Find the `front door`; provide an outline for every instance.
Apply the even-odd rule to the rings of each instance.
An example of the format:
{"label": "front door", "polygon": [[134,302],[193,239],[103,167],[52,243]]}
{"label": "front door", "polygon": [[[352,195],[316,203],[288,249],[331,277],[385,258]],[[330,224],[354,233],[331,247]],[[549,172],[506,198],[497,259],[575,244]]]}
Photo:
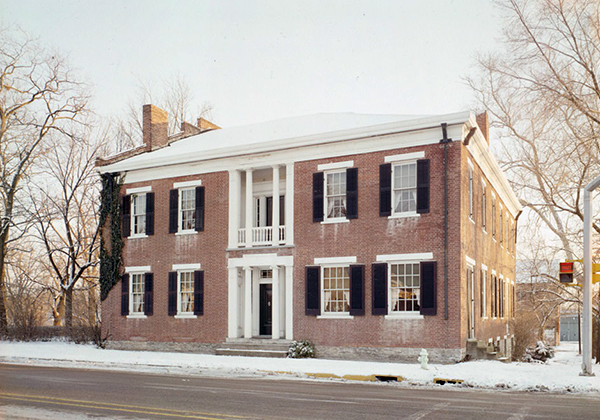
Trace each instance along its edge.
{"label": "front door", "polygon": [[272,284],[260,284],[260,309],[259,332],[260,335],[272,335]]}

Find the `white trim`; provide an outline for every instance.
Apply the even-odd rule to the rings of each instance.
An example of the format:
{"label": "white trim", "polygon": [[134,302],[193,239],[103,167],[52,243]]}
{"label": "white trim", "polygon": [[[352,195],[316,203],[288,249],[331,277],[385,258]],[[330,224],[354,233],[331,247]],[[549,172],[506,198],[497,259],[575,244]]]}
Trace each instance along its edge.
{"label": "white trim", "polygon": [[151,192],[152,191],[152,187],[150,186],[146,186],[142,187],[130,188],[126,189],[126,194],[129,195],[143,193]]}
{"label": "white trim", "polygon": [[343,264],[352,264],[357,262],[357,257],[355,256],[348,256],[346,257],[334,257],[318,258],[314,258],[314,264],[316,265]]}
{"label": "white trim", "polygon": [[415,211],[416,212],[409,212],[395,213],[392,215],[388,216],[388,219],[394,219],[411,218],[415,217],[416,218],[420,218],[421,216],[420,214]]}
{"label": "white trim", "polygon": [[179,270],[183,270],[187,271],[194,270],[201,270],[201,264],[199,263],[194,263],[190,264],[173,264],[172,266],[172,270],[178,271]]}
{"label": "white trim", "polygon": [[202,184],[202,180],[193,180],[189,181],[179,182],[174,182],[173,185],[173,189],[186,188],[190,187],[201,186]]}
{"label": "white trim", "polygon": [[327,219],[320,222],[322,224],[328,224],[345,223],[349,223],[350,221],[350,219],[344,218],[329,218],[331,219]]}
{"label": "white trim", "polygon": [[151,272],[151,266],[132,266],[128,267],[125,267],[125,273],[142,273]]}
{"label": "white trim", "polygon": [[395,254],[385,254],[376,256],[376,262],[397,262],[412,261],[416,261],[433,260],[433,252],[427,252],[425,253],[417,253]]}
{"label": "white trim", "polygon": [[347,313],[330,313],[328,312],[317,316],[317,319],[354,319],[354,316],[350,315]]}
{"label": "white trim", "polygon": [[476,265],[476,261],[472,258],[467,255],[465,257],[467,264],[471,265],[474,269]]}
{"label": "white trim", "polygon": [[228,258],[228,268],[258,267],[285,266],[293,266],[294,262],[294,256],[279,256],[275,253],[268,253],[266,254],[245,254],[240,258]]}
{"label": "white trim", "polygon": [[467,158],[467,163],[470,168],[474,171],[474,165],[470,158]]}
{"label": "white trim", "polygon": [[128,237],[126,238],[127,240],[134,239],[147,238],[148,236],[148,235],[144,233],[145,234],[132,234]]}
{"label": "white trim", "polygon": [[198,318],[198,316],[193,314],[194,313],[179,313],[174,316],[175,319],[194,319]]}
{"label": "white trim", "polygon": [[406,312],[396,312],[390,313],[384,316],[384,319],[389,320],[399,319],[406,320],[410,320],[410,319],[414,320],[425,319],[424,315],[422,315],[417,311],[408,311]]}
{"label": "white trim", "polygon": [[497,273],[496,270],[491,270],[491,273],[492,275],[497,277]]}
{"label": "white trim", "polygon": [[387,156],[385,156],[384,161],[386,163],[392,163],[400,161],[421,159],[425,157],[425,151],[421,151],[419,152],[407,153],[403,154],[399,154]]}
{"label": "white trim", "polygon": [[482,263],[481,266],[482,269],[486,271],[488,271],[488,266]]}
{"label": "white trim", "polygon": [[187,230],[175,232],[176,237],[177,236],[182,235],[191,235],[199,233],[194,229],[189,229]]}
{"label": "white trim", "polygon": [[324,171],[336,169],[341,169],[350,168],[354,166],[354,162],[355,161],[351,160],[349,161],[337,162],[318,165],[318,171]]}
{"label": "white trim", "polygon": [[136,314],[127,315],[126,318],[129,319],[147,319],[147,315],[146,315],[142,313],[134,313]]}

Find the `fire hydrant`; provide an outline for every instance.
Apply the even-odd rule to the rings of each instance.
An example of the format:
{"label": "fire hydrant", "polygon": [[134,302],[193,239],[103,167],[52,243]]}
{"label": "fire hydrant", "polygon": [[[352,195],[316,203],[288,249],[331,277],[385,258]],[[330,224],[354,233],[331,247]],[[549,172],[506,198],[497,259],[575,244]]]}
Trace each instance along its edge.
{"label": "fire hydrant", "polygon": [[420,353],[420,355],[418,358],[418,360],[421,364],[421,368],[425,370],[427,370],[428,356],[427,350],[423,348]]}

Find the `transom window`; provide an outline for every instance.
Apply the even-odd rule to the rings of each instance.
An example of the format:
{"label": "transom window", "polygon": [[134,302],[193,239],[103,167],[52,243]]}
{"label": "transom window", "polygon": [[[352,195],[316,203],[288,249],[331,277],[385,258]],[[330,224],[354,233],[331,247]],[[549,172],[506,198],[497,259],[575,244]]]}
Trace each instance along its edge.
{"label": "transom window", "polygon": [[131,306],[130,310],[130,314],[144,314],[144,274],[133,274],[129,277],[131,278],[130,297]]}
{"label": "transom window", "polygon": [[349,271],[349,267],[323,267],[323,313],[349,313],[349,308],[350,282]]}
{"label": "transom window", "polygon": [[132,221],[131,219],[132,230],[134,235],[142,235],[146,233],[146,194],[137,194],[131,196],[131,202],[132,208],[131,215]]}
{"label": "transom window", "polygon": [[195,201],[196,195],[195,188],[191,188],[187,189],[180,189],[180,206],[181,218],[180,216],[181,224],[180,229],[183,231],[195,229]]}
{"label": "transom window", "polygon": [[194,313],[194,275],[193,271],[179,271],[179,313],[183,314]]}
{"label": "transom window", "polygon": [[393,213],[397,214],[402,213],[411,213],[416,212],[416,193],[417,189],[416,162],[407,163],[395,164],[393,168]]}
{"label": "transom window", "polygon": [[390,282],[391,312],[416,312],[420,311],[420,263],[399,263],[397,264],[390,264]]}
{"label": "transom window", "polygon": [[325,181],[326,201],[326,219],[339,218],[346,218],[346,170],[343,171],[326,173]]}

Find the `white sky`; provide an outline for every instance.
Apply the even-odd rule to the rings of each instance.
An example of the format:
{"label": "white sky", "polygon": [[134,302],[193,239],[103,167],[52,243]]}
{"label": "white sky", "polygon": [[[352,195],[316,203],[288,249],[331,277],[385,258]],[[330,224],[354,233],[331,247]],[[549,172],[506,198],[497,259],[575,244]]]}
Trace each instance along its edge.
{"label": "white sky", "polygon": [[501,22],[491,0],[327,1],[127,1],[1,0],[0,5],[0,23],[4,26],[15,24],[67,55],[71,65],[94,86],[94,108],[102,115],[117,114],[134,95],[140,80],[154,82],[182,75],[191,86],[198,105],[207,100],[213,107],[212,120],[223,127],[319,112],[349,112],[387,114],[436,114],[468,109],[472,102],[472,94],[461,78],[473,68],[475,52],[489,50],[500,33]]}

